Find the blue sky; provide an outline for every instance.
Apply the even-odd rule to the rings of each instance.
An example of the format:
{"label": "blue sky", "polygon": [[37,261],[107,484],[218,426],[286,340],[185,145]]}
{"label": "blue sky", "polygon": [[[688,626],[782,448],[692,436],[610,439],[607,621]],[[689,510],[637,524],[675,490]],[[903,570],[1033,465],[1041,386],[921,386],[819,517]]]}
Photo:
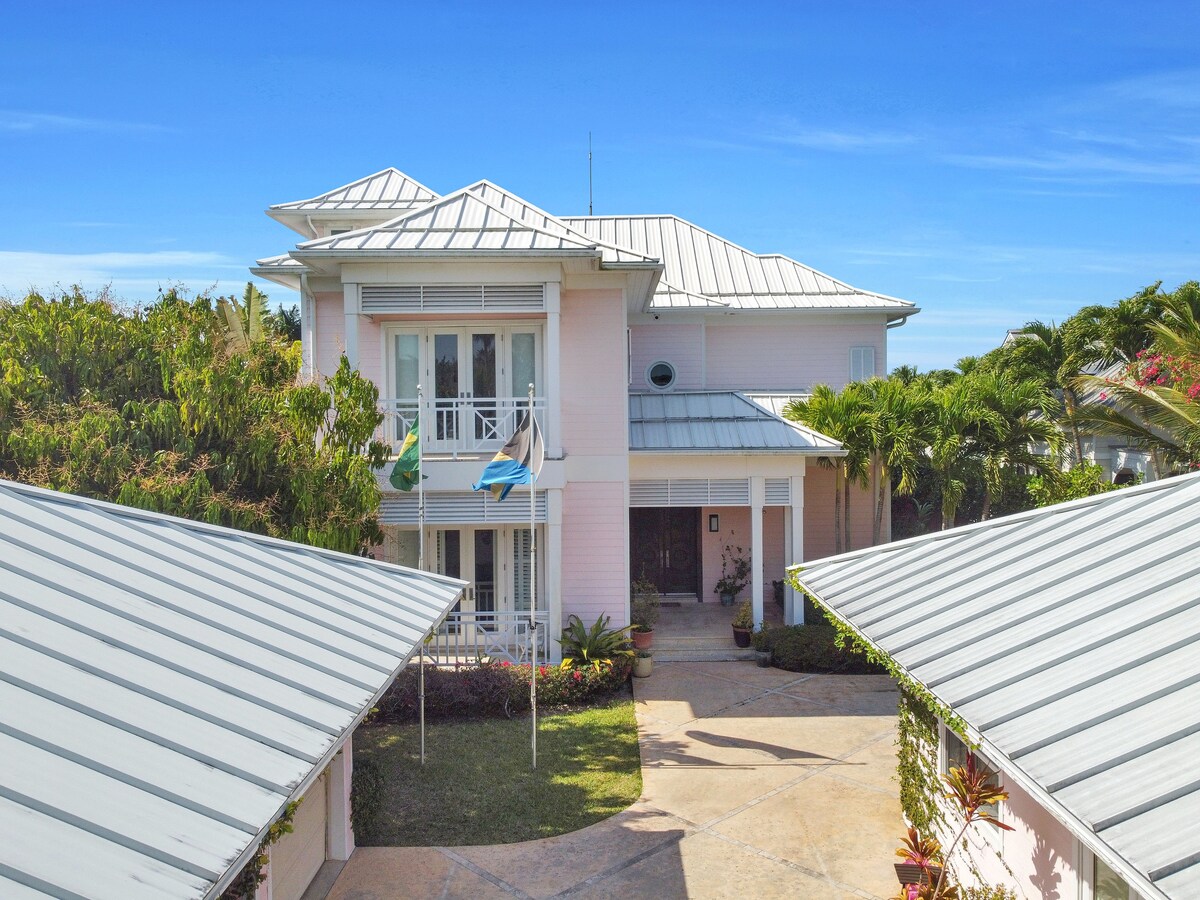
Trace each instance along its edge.
{"label": "blue sky", "polygon": [[[1200,66],[1194,57],[1200,5],[1193,3],[437,3],[47,3],[14,5],[0,34],[0,292],[19,297],[32,285],[79,282],[136,301],[152,299],[160,283],[239,293],[252,260],[288,250],[291,233],[262,214],[267,205],[314,195],[392,164],[442,193],[486,176],[554,213],[587,212],[587,132],[594,133],[596,213],[675,213],[759,252],[781,252],[857,286],[913,300],[924,310],[891,336],[889,365],[943,366],[996,345],[1006,329],[1034,318],[1059,320],[1087,302],[1111,302],[1161,278],[1169,287],[1200,276]],[[291,303],[295,297],[272,285],[271,298]]]}

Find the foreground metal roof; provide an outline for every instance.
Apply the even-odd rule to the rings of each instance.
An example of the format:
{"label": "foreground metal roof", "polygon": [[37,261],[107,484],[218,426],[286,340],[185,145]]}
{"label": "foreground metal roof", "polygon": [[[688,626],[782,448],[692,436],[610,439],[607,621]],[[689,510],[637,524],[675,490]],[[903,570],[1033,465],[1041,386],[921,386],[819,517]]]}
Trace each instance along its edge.
{"label": "foreground metal roof", "polygon": [[984,752],[1147,897],[1200,898],[1200,651],[1200,474],[1194,474],[814,562],[803,566],[799,576],[805,587],[954,710],[979,737]]}
{"label": "foreground metal roof", "polygon": [[214,896],[244,863],[285,804],[303,793],[417,646],[457,600],[464,583],[352,556],[0,481],[0,760],[0,897],[197,898]]}
{"label": "foreground metal roof", "polygon": [[757,254],[678,217],[669,215],[563,217],[564,223],[592,239],[627,248],[664,260],[665,270],[652,306],[658,308],[719,305],[739,309],[872,309],[908,315],[918,310],[911,302],[857,289],[783,255]]}
{"label": "foreground metal roof", "polygon": [[631,451],[650,451],[725,454],[774,453],[821,455],[844,455],[840,443],[798,423],[786,421],[736,392],[706,392],[634,393],[629,396]]}

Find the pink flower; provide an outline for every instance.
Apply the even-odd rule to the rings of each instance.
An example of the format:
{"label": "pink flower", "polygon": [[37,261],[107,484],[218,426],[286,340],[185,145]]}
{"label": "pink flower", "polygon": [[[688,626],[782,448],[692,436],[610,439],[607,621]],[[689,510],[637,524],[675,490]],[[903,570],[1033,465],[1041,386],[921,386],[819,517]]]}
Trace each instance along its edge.
{"label": "pink flower", "polygon": [[1107,392],[1101,392],[1098,399],[1101,401],[1105,401],[1107,398]]}
{"label": "pink flower", "polygon": [[582,680],[582,673],[577,670],[573,674],[573,679],[577,682]]}

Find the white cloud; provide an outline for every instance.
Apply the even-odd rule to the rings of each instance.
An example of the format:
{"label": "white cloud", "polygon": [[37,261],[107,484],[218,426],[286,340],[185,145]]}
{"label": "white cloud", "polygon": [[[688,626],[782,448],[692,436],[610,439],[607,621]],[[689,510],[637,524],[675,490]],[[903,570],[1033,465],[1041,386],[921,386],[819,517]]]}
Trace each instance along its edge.
{"label": "white cloud", "polygon": [[47,292],[57,285],[67,286],[77,284],[91,292],[111,285],[113,293],[130,300],[150,300],[159,287],[181,284],[194,291],[213,289],[220,293],[240,292],[249,275],[245,267],[218,253],[198,251],[176,251],[76,253],[54,253],[31,251],[0,251],[0,292],[10,296],[21,296],[33,287]]}
{"label": "white cloud", "polygon": [[167,130],[162,126],[153,124],[101,119],[45,113],[10,110],[0,110],[0,134],[21,135],[43,133],[88,131],[93,132],[150,132]]}

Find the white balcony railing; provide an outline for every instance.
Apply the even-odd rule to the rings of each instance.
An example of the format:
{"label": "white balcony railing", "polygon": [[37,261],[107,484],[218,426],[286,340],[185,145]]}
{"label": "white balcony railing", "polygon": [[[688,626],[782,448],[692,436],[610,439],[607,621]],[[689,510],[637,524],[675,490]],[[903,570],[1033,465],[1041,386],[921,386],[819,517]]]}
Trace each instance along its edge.
{"label": "white balcony railing", "polygon": [[[529,406],[528,398],[474,398],[425,399],[421,404],[420,434],[424,451],[436,453],[465,454],[494,453],[511,437]],[[414,398],[380,400],[379,407],[384,417],[378,432],[378,438],[391,447],[393,455],[397,453],[418,411],[418,401]],[[534,397],[533,407],[545,440],[549,444],[545,398]]]}
{"label": "white balcony railing", "polygon": [[[456,611],[449,614],[426,647],[427,657],[436,664],[449,666],[476,665],[480,660],[507,661],[517,664],[529,662],[530,644],[530,621],[528,612],[514,611],[485,612],[481,611]],[[547,663],[549,650],[548,613],[540,609],[535,616],[538,623],[536,652],[539,665]]]}

